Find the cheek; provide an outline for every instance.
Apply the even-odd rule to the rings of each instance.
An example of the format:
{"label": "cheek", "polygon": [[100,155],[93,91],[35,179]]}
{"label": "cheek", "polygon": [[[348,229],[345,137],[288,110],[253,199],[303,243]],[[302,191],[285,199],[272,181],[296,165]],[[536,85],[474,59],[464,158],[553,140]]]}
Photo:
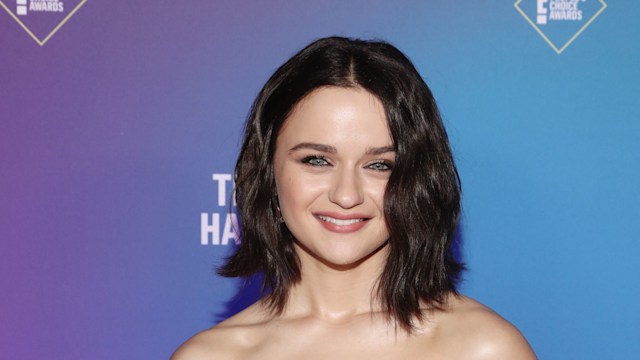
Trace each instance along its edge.
{"label": "cheek", "polygon": [[327,183],[326,179],[322,179],[318,176],[309,176],[303,172],[298,171],[294,174],[285,167],[278,177],[276,183],[281,209],[285,215],[290,214],[294,211],[299,211],[310,207],[322,194],[326,192]]}
{"label": "cheek", "polygon": [[371,181],[367,182],[365,186],[365,190],[369,197],[379,209],[383,209],[384,196],[387,184],[387,180],[375,179],[371,179]]}

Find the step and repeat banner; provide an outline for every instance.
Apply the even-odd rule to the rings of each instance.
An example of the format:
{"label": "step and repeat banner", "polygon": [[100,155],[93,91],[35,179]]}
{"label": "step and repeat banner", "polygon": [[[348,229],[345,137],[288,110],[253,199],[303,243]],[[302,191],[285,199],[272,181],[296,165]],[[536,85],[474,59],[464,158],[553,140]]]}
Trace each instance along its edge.
{"label": "step and repeat banner", "polygon": [[259,282],[220,278],[214,271],[237,246],[232,175],[245,117],[257,92],[276,67],[313,39],[331,35],[388,40],[413,60],[437,98],[450,136],[462,182],[464,214],[459,231],[461,255],[468,266],[460,291],[494,308],[523,332],[541,359],[634,359],[640,356],[640,285],[640,106],[640,3],[633,1],[564,0],[472,1],[192,1],[0,0],[0,13],[0,355],[7,359],[163,359],[191,335],[212,326],[256,300]]}

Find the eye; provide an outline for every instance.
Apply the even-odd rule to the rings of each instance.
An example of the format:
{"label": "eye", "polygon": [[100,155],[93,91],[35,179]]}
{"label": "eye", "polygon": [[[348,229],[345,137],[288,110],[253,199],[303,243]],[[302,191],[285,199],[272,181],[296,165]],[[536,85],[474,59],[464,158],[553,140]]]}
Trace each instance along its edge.
{"label": "eye", "polygon": [[391,163],[384,161],[376,161],[366,166],[370,169],[377,171],[387,171],[392,170],[393,167]]}
{"label": "eye", "polygon": [[301,162],[309,165],[318,167],[330,165],[326,158],[324,156],[318,155],[311,155],[313,156],[308,156],[302,159]]}

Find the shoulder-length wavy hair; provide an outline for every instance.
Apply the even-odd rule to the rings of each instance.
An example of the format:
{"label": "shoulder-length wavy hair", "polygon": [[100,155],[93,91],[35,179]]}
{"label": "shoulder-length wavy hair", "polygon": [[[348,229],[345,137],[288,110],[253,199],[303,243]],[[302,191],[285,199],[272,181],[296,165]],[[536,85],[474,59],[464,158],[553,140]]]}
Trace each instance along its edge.
{"label": "shoulder-length wavy hair", "polygon": [[246,124],[243,145],[235,168],[237,208],[241,223],[240,236],[242,241],[236,252],[218,272],[226,277],[245,277],[260,273],[264,275],[265,302],[272,311],[280,314],[285,308],[288,291],[300,278],[299,262],[294,249],[294,239],[278,216],[273,164],[276,140],[281,128],[297,103],[315,89],[328,86],[349,88],[360,87],[375,95],[383,104],[396,153],[396,161],[386,187],[384,199],[384,215],[389,231],[389,256],[379,280],[377,296],[387,316],[410,332],[414,328],[416,320],[423,320],[423,306],[433,309],[443,309],[448,294],[456,293],[455,286],[464,266],[452,256],[450,248],[460,211],[460,184],[445,130],[432,93],[408,58],[389,43],[336,37],[315,40],[282,65],[268,80],[254,102]]}

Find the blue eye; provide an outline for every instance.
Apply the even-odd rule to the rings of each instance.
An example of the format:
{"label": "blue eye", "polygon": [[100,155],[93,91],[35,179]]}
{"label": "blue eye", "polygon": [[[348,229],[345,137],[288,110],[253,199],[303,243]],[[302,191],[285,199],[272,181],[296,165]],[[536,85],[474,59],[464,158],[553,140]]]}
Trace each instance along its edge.
{"label": "blue eye", "polygon": [[370,169],[378,171],[388,171],[392,169],[392,165],[391,164],[384,161],[379,161],[369,164],[367,167]]}
{"label": "blue eye", "polygon": [[303,158],[301,162],[308,165],[320,167],[321,166],[325,166],[329,165],[329,163],[326,159],[325,157],[318,155],[311,155],[313,156],[308,156],[304,158]]}

